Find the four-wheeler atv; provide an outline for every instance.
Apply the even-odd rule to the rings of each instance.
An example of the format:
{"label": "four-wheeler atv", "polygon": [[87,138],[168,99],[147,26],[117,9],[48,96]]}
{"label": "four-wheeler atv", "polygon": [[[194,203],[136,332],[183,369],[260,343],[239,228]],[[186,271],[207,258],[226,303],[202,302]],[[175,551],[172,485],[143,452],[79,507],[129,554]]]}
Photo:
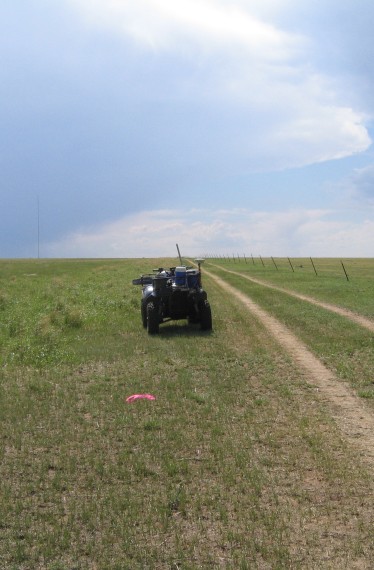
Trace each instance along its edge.
{"label": "four-wheeler atv", "polygon": [[203,289],[201,283],[201,267],[202,259],[197,259],[198,269],[184,266],[173,267],[168,270],[160,267],[151,274],[145,274],[131,282],[135,285],[142,285],[141,314],[143,327],[147,329],[149,334],[155,334],[159,332],[159,325],[164,322],[172,320],[187,319],[189,323],[200,323],[201,330],[212,330],[212,322],[211,309],[207,297],[207,293]]}

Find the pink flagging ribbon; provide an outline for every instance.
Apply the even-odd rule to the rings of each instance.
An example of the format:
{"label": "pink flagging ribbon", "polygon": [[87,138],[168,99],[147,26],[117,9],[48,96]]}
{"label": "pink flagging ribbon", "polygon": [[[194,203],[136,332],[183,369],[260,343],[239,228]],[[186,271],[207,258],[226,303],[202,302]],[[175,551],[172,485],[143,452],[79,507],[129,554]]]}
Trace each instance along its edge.
{"label": "pink flagging ribbon", "polygon": [[135,394],[130,396],[126,399],[127,404],[128,403],[131,403],[135,401],[136,400],[141,399],[154,400],[156,399],[155,396],[154,396],[150,394]]}

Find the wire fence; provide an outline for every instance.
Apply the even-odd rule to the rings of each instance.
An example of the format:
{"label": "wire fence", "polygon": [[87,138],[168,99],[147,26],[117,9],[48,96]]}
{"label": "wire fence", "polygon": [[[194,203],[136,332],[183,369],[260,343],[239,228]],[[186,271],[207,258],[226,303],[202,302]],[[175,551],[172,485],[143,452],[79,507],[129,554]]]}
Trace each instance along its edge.
{"label": "wire fence", "polygon": [[365,274],[374,277],[374,259],[347,258],[343,259],[333,258],[316,258],[308,257],[298,258],[265,256],[249,254],[238,254],[226,255],[212,254],[206,253],[204,258],[213,262],[223,262],[226,264],[245,264],[248,270],[252,270],[256,272],[280,271],[294,273],[310,273],[318,277],[328,276],[333,277],[341,277],[347,281],[356,276]]}

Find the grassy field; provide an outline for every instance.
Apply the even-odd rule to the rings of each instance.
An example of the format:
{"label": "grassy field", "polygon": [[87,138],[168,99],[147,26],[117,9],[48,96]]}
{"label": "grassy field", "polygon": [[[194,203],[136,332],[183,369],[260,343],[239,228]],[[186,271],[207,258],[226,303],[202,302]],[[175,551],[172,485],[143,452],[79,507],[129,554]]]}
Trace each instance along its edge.
{"label": "grassy field", "polygon": [[210,265],[218,265],[230,270],[242,272],[246,275],[261,279],[282,287],[286,287],[300,293],[305,293],[323,301],[334,303],[374,318],[374,297],[373,293],[374,271],[374,259],[370,258],[361,259],[355,258],[341,260],[337,259],[305,258],[290,259],[286,258],[266,258],[260,259],[244,258],[218,259],[208,260]]}
{"label": "grassy field", "polygon": [[[272,568],[373,568],[373,474],[366,470],[356,450],[346,444],[318,395],[286,354],[255,319],[208,278],[204,281],[212,306],[214,331],[206,334],[182,321],[163,325],[159,336],[149,337],[140,324],[140,289],[131,285],[131,279],[153,267],[175,265],[176,260],[72,260],[0,261],[0,371],[1,473],[0,569],[90,570],[227,568],[231,569]],[[341,318],[222,273],[225,279],[248,293],[291,328],[327,365],[337,370],[340,377],[368,394],[366,402],[371,403],[372,337]],[[316,293],[311,273],[294,287],[332,301],[331,289],[340,290],[340,303],[370,315],[370,293],[358,299],[357,288],[369,292],[372,283],[364,262],[361,271],[356,267],[358,281],[332,277],[325,291],[319,283]],[[126,403],[126,396],[141,392],[152,393],[157,400]],[[274,269],[270,276],[281,285],[281,272]]]}
{"label": "grassy field", "polygon": [[[240,277],[217,269],[213,262],[208,265],[209,269],[245,293],[285,324],[326,364],[344,380],[347,380],[360,396],[371,400],[374,406],[374,336],[363,328],[334,313],[299,300],[277,290],[262,286]],[[341,275],[334,275],[330,269],[338,264],[336,260],[318,260],[318,266],[322,276],[316,276],[312,273],[300,271],[293,274],[287,266],[271,272],[258,266],[254,272],[252,264],[234,263],[218,263],[222,267],[298,293],[308,294],[319,300],[335,304],[374,319],[374,260],[360,260],[355,260],[355,268],[354,277],[349,282]],[[301,264],[305,267],[305,259]]]}

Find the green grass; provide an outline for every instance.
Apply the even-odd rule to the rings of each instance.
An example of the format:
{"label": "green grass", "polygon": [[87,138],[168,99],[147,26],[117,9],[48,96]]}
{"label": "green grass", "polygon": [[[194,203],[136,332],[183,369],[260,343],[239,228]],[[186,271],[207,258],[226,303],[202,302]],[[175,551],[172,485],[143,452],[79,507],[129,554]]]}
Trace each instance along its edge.
{"label": "green grass", "polygon": [[[360,463],[359,454],[346,446],[328,412],[286,355],[255,320],[207,278],[205,282],[212,306],[214,330],[210,335],[182,322],[162,325],[160,335],[151,338],[140,326],[140,289],[131,285],[131,279],[155,266],[175,264],[175,260],[0,261],[1,366],[0,370],[1,476],[0,567],[20,570],[228,568],[339,568],[370,567],[374,554],[371,540],[373,511],[373,480]],[[126,396],[140,392],[153,393],[157,400],[125,403]],[[356,341],[351,329],[347,329],[353,347]]]}
{"label": "green grass", "polygon": [[[359,395],[368,399],[374,399],[374,382],[373,378],[374,362],[374,339],[371,332],[343,317],[276,290],[259,285],[237,275],[218,270],[213,266],[211,269],[227,281],[248,295],[257,303],[282,322],[292,331],[331,369],[343,380],[349,381]],[[344,281],[340,281],[336,288],[344,289],[340,296],[345,302],[345,306],[352,306],[359,307],[359,298],[356,290],[347,290]],[[323,289],[323,282],[320,289],[322,299],[331,301],[330,295],[331,287],[330,283]],[[363,270],[361,279],[365,289],[369,290],[371,286],[371,277],[364,279],[365,271]],[[299,292],[308,293],[305,277],[301,288],[299,285]],[[373,295],[364,298],[364,304],[367,308],[372,301]],[[288,289],[295,290],[294,283],[289,281]],[[282,281],[281,286],[286,286],[286,282]],[[281,284],[279,279],[277,285]]]}
{"label": "green grass", "polygon": [[[218,265],[232,271],[237,271],[249,276],[268,282],[280,287],[284,287],[299,293],[310,295],[322,301],[329,302],[349,309],[370,317],[374,318],[374,298],[373,293],[374,271],[374,259],[370,258],[362,259],[328,259],[314,258],[313,262],[317,275],[309,258],[290,259],[293,269],[286,258],[274,258],[275,266],[272,260],[267,258],[263,259],[264,265],[257,259],[246,258],[246,263],[243,258],[229,260],[223,259],[216,259],[208,260],[207,266]],[[348,275],[350,281],[347,281],[341,263],[343,263]]]}

